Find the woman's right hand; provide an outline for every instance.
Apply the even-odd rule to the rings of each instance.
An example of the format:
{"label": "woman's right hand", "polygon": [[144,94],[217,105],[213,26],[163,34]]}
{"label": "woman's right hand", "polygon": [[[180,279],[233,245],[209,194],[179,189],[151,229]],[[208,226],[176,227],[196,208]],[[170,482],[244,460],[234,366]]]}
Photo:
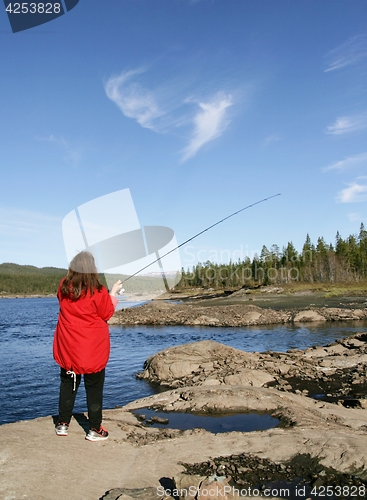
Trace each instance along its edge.
{"label": "woman's right hand", "polygon": [[115,296],[122,288],[122,284],[121,280],[118,280],[112,287],[110,293],[110,295]]}

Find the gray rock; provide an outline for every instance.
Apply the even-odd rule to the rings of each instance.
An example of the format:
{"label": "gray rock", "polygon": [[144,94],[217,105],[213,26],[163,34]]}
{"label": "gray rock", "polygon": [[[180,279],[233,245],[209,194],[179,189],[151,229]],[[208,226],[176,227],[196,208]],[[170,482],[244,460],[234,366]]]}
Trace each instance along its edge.
{"label": "gray rock", "polygon": [[154,423],[165,424],[167,425],[169,423],[169,419],[167,418],[160,417],[156,416],[153,416],[149,419]]}
{"label": "gray rock", "polygon": [[315,311],[311,310],[306,310],[299,312],[294,318],[294,322],[323,322],[327,321],[325,317]]}

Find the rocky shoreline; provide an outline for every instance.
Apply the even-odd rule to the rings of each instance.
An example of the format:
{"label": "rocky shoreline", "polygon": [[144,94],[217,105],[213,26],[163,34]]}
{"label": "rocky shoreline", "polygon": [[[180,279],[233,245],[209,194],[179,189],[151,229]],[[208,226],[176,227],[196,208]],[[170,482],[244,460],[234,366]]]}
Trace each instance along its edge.
{"label": "rocky shoreline", "polygon": [[367,318],[367,307],[360,308],[310,307],[303,309],[295,309],[277,310],[244,303],[231,305],[223,305],[203,306],[198,303],[178,304],[160,301],[153,301],[139,307],[117,310],[108,323],[112,325],[173,325],[227,327],[237,327],[253,325],[262,325],[291,323],[362,320]]}
{"label": "rocky shoreline", "polygon": [[[156,354],[145,361],[144,370],[136,377],[172,390],[127,405],[126,409],[146,407],[167,411],[184,411],[215,414],[231,411],[270,411],[271,415],[280,419],[282,429],[262,432],[260,448],[247,444],[245,453],[216,456],[201,462],[181,462],[184,472],[171,478],[170,492],[185,491],[185,485],[196,484],[198,489],[220,484],[222,498],[235,499],[234,491],[257,488],[260,493],[271,486],[276,493],[278,487],[283,485],[288,499],[307,498],[317,498],[323,487],[332,487],[331,497],[339,498],[337,486],[344,487],[344,493],[355,487],[355,497],[363,498],[367,487],[366,459],[354,440],[367,441],[367,333],[361,333],[325,346],[317,346],[301,351],[248,353],[211,341],[203,341],[170,348]],[[112,324],[135,325],[141,324],[234,327],[275,324],[363,320],[367,318],[367,310],[360,302],[354,307],[326,307],[307,306],[303,308],[277,309],[251,304],[247,302],[211,305],[212,300],[200,301],[196,303],[176,304],[162,301],[149,303],[137,309],[118,311],[112,319]],[[182,437],[182,432],[171,429],[166,429],[147,429],[131,432],[128,437],[136,446],[149,446],[152,442]],[[131,491],[118,489],[110,491],[106,499],[135,498]],[[361,420],[356,427],[349,419],[357,415]],[[337,450],[332,443],[333,435],[338,443]],[[285,441],[273,437],[282,433]]]}
{"label": "rocky shoreline", "polygon": [[[110,440],[90,445],[84,438],[88,420],[82,415],[75,415],[66,439],[55,436],[53,419],[49,417],[0,426],[1,449],[0,454],[0,497],[8,499],[27,498],[33,500],[48,500],[55,497],[71,500],[133,500],[173,499],[192,500],[236,500],[238,490],[251,491],[255,497],[300,499],[324,497],[328,485],[329,498],[365,498],[367,486],[367,422],[366,395],[359,392],[366,385],[367,350],[367,333],[361,333],[325,346],[314,347],[302,351],[247,353],[210,340],[169,348],[149,358],[140,377],[162,386],[166,391],[132,402],[122,408],[104,411],[104,423],[110,431]],[[131,412],[140,408],[149,408],[171,412],[196,412],[207,416],[231,412],[244,413],[265,412],[280,420],[281,425],[262,431],[213,433],[200,429],[180,430],[170,428],[169,422],[163,429],[147,425]],[[315,380],[320,391],[330,391],[323,400],[311,397]],[[99,476],[90,481],[90,463],[96,463]],[[217,495],[205,495],[197,492],[208,491],[215,486]],[[189,487],[196,489],[192,496],[185,494]],[[165,494],[157,495],[163,485]],[[74,460],[69,459],[78,456],[77,468]],[[326,400],[334,396],[332,404]],[[332,377],[336,385],[329,384]],[[345,404],[353,400],[355,404]]]}
{"label": "rocky shoreline", "polygon": [[[212,341],[201,341],[169,348],[157,353],[146,360],[143,370],[137,377],[158,387],[160,393],[140,399],[120,408],[104,411],[104,422],[110,433],[110,440],[90,445],[84,438],[87,421],[84,415],[75,415],[67,439],[55,436],[53,417],[48,417],[0,426],[0,497],[6,499],[22,498],[48,500],[55,497],[71,500],[137,500],[237,500],[240,489],[247,496],[299,500],[327,498],[334,500],[342,498],[365,499],[367,488],[367,332],[336,341],[328,345],[284,352],[246,352]],[[355,307],[312,307],[293,309],[273,309],[246,303],[210,306],[202,303],[173,304],[161,301],[154,301],[142,307],[116,312],[112,324],[170,324],[228,326],[314,321],[364,320],[367,313],[361,302]],[[171,428],[169,422],[162,428],[151,427],[132,412],[143,408],[171,412],[186,412],[212,416],[233,413],[266,413],[279,420],[281,424],[270,429],[248,432],[227,432],[215,434],[199,428],[180,430]],[[100,473],[90,481],[90,463],[95,463]],[[78,456],[77,467],[70,457]],[[215,487],[216,494],[205,494]]]}
{"label": "rocky shoreline", "polygon": [[4,295],[0,294],[0,299],[18,299],[29,298],[33,299],[46,298],[56,298],[56,294],[8,294]]}
{"label": "rocky shoreline", "polygon": [[[173,488],[179,489],[184,484],[211,484],[220,478],[222,484],[235,489],[252,488],[260,492],[270,487],[275,491],[281,484],[288,492],[287,498],[298,498],[302,490],[305,498],[318,498],[325,487],[329,486],[329,498],[348,498],[337,492],[356,490],[354,496],[362,499],[367,492],[367,475],[365,455],[356,443],[367,443],[367,401],[366,396],[367,334],[363,333],[322,346],[309,348],[304,351],[294,350],[283,353],[248,353],[211,341],[202,341],[166,349],[149,358],[138,377],[174,389],[127,405],[125,409],[148,407],[158,410],[195,412],[212,415],[232,411],[267,411],[281,420],[281,427],[257,434],[259,441],[253,439],[256,433],[247,439],[246,452],[217,457],[198,463],[181,463],[186,470],[172,479]],[[178,438],[179,431],[170,434],[169,429],[148,429],[133,432],[127,437],[137,446],[146,446],[157,440]],[[316,389],[318,399],[311,397]],[[283,441],[279,441],[279,435],[283,435]],[[110,496],[105,498],[121,498]]]}
{"label": "rocky shoreline", "polygon": [[311,347],[305,350],[292,350],[285,352],[246,352],[212,341],[201,341],[174,347],[162,351],[147,359],[144,366],[144,371],[138,374],[137,377],[170,388],[189,386],[233,386],[272,387],[282,391],[288,391],[334,402],[341,402],[346,405],[366,406],[367,388],[367,333],[361,333],[348,338],[338,340],[326,346]]}

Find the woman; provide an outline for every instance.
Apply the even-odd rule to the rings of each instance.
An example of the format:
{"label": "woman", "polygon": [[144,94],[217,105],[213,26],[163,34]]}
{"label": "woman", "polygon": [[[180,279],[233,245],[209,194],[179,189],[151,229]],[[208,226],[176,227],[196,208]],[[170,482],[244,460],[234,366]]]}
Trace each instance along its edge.
{"label": "woman", "polygon": [[108,431],[102,427],[102,406],[105,369],[109,358],[110,348],[110,340],[107,322],[114,312],[117,302],[115,295],[122,287],[121,281],[117,281],[113,286],[110,293],[100,282],[94,259],[91,253],[84,251],[76,255],[71,262],[66,277],[61,281],[57,295],[60,305],[60,309],[57,326],[55,331],[53,348],[54,358],[61,368],[60,379],[59,415],[55,434],[66,437],[71,418],[77,391],[83,374],[86,393],[90,430],[86,436],[86,440],[95,441],[108,439]]}

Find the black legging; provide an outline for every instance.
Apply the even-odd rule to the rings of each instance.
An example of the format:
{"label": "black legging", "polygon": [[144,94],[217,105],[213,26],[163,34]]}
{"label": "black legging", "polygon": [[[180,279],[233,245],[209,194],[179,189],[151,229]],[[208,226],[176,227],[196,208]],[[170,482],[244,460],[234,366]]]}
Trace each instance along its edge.
{"label": "black legging", "polygon": [[[90,427],[91,428],[99,429],[102,421],[102,410],[103,390],[105,375],[105,369],[97,373],[84,374],[84,383],[86,392],[88,412]],[[76,380],[75,391],[74,388],[74,381],[72,376],[67,374],[65,369],[61,368],[60,379],[59,416],[59,421],[65,423],[69,423],[71,419],[73,409],[77,392],[81,379],[81,375],[76,375]]]}

